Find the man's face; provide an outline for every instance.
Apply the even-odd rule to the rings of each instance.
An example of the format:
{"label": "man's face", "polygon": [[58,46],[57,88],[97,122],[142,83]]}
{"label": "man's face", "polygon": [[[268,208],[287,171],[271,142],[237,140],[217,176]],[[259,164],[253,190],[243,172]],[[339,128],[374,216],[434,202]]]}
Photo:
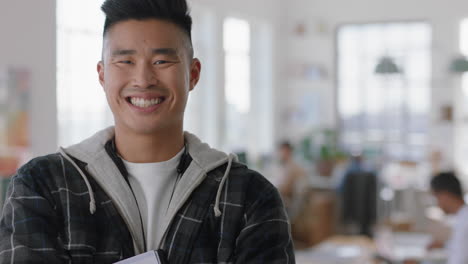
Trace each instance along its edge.
{"label": "man's face", "polygon": [[451,214],[453,213],[451,209],[452,207],[453,199],[449,192],[442,191],[433,191],[432,193],[436,199],[438,205],[442,211],[447,214]]}
{"label": "man's face", "polygon": [[103,60],[98,63],[99,80],[104,89],[110,107],[114,115],[116,130],[140,134],[152,134],[162,131],[170,132],[183,128],[183,121],[184,111],[188,97],[188,92],[192,90],[198,81],[201,67],[199,61],[191,57],[188,38],[180,28],[172,23],[153,19],[146,20],[131,20],[123,21],[111,26],[104,39],[103,52]]}

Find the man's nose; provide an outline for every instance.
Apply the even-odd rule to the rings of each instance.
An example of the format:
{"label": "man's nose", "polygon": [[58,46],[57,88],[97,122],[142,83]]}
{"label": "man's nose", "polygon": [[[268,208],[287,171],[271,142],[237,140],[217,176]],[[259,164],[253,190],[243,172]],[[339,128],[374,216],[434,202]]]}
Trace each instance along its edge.
{"label": "man's nose", "polygon": [[139,88],[149,88],[153,86],[157,85],[157,75],[153,68],[152,64],[144,63],[141,64],[136,66],[133,79],[133,86]]}

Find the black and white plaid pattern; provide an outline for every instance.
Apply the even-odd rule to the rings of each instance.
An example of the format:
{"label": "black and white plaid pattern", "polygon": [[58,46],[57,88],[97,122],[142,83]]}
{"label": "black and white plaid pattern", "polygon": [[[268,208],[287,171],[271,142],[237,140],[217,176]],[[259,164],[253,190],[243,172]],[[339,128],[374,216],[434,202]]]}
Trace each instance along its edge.
{"label": "black and white plaid pattern", "polygon": [[224,186],[220,206],[222,213],[221,217],[216,217],[213,210],[216,193],[226,165],[219,168],[208,175],[203,184],[193,193],[189,202],[184,206],[170,228],[163,247],[168,254],[170,263],[295,263],[288,220],[278,192],[267,180],[257,173],[238,163],[234,163],[229,176]]}
{"label": "black and white plaid pattern", "polygon": [[[21,168],[13,178],[9,187],[0,226],[0,263],[111,263],[134,255],[133,242],[125,222],[108,196],[92,177],[88,177],[95,194],[97,209],[93,216],[89,210],[89,193],[83,180],[74,167],[59,154],[52,154],[33,160]],[[222,213],[221,217],[215,217],[213,209],[216,193],[226,166],[222,166],[210,172],[205,180],[193,193],[171,224],[162,247],[166,252],[170,263],[295,263],[288,221],[278,191],[262,176],[240,164],[234,163],[228,178],[223,187],[220,206]],[[85,171],[86,164],[77,161],[78,165]]]}
{"label": "black and white plaid pattern", "polygon": [[90,176],[89,180],[93,187],[97,209],[95,214],[91,215],[89,209],[89,193],[83,180],[75,169],[61,155],[54,154],[33,160],[21,168],[12,179],[7,194],[2,218],[0,224],[0,263],[111,263],[133,255],[133,246],[130,234],[124,222],[108,197]]}

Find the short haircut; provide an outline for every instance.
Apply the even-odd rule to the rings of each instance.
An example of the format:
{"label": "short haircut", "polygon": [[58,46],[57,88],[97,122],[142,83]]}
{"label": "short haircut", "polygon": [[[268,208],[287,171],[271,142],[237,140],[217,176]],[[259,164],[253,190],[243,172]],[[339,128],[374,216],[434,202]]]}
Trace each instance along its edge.
{"label": "short haircut", "polygon": [[105,0],[101,7],[101,9],[106,16],[104,25],[103,36],[105,36],[111,26],[119,22],[133,19],[137,20],[156,19],[162,20],[173,23],[183,30],[187,35],[191,45],[191,36],[192,20],[186,0]]}
{"label": "short haircut", "polygon": [[432,178],[430,183],[432,191],[436,192],[445,191],[450,193],[462,199],[463,199],[463,193],[461,184],[459,180],[456,176],[454,172],[450,171],[451,172],[443,172],[439,173]]}

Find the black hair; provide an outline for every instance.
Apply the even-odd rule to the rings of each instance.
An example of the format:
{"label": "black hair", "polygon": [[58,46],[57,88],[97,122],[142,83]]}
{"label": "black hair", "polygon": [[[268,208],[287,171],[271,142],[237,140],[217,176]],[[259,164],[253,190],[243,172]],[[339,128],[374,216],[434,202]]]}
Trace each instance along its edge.
{"label": "black hair", "polygon": [[439,173],[432,178],[430,183],[432,191],[437,192],[441,191],[445,191],[450,193],[462,199],[463,199],[463,193],[461,184],[459,180],[456,176],[454,172],[450,171],[451,172],[443,172]]}
{"label": "black hair", "polygon": [[186,0],[105,0],[101,7],[102,10],[106,16],[104,25],[103,36],[107,33],[111,26],[119,22],[131,19],[139,20],[154,19],[164,20],[173,23],[181,28],[187,35],[191,44],[191,36],[192,20]]}

